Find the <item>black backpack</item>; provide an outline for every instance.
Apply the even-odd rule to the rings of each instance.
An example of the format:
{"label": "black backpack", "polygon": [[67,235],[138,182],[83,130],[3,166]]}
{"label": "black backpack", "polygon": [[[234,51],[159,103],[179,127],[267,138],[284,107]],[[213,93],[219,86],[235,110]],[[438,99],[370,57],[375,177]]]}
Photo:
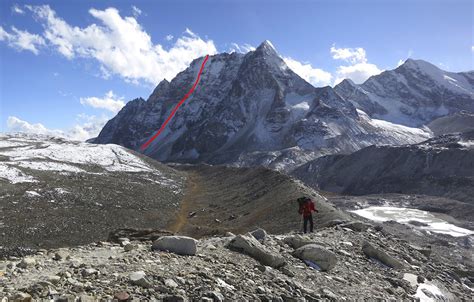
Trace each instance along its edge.
{"label": "black backpack", "polygon": [[301,197],[297,199],[298,205],[299,203],[298,213],[301,214],[302,214],[301,212],[303,208],[303,206],[307,200],[309,198],[305,197]]}

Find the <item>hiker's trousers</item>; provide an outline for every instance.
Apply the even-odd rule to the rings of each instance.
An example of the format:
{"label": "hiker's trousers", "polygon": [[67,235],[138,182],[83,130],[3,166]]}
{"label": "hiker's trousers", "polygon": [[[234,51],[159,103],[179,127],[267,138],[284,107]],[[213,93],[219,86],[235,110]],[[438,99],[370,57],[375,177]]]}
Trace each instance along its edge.
{"label": "hiker's trousers", "polygon": [[304,233],[307,233],[307,227],[309,221],[309,227],[310,225],[309,231],[312,232],[313,232],[313,219],[312,214],[308,215],[310,216],[304,217]]}

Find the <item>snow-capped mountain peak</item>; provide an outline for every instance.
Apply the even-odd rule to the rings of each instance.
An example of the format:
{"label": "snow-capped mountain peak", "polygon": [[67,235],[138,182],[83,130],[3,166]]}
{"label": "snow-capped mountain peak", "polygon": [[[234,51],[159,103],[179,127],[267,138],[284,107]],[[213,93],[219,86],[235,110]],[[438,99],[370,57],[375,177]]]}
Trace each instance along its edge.
{"label": "snow-capped mountain peak", "polygon": [[474,113],[474,77],[472,73],[457,73],[445,71],[430,63],[422,60],[407,59],[404,63],[395,69],[386,71],[370,78],[361,85],[356,85],[344,80],[334,88],[343,98],[351,102],[358,108],[366,112],[372,117],[409,126],[420,126],[428,123],[438,117],[466,110]]}
{"label": "snow-capped mountain peak", "polygon": [[[291,154],[311,154],[303,158],[309,159],[322,153],[350,152],[372,144],[395,144],[420,141],[430,136],[426,132],[408,131],[402,130],[395,133],[386,129],[383,123],[374,124],[368,116],[361,117],[353,103],[343,98],[331,87],[315,88],[291,70],[286,64],[269,41],[264,41],[257,49],[246,54],[224,53],[211,56],[204,69],[197,89],[179,110],[159,137],[146,149],[145,154],[163,161],[223,163],[245,162],[244,157],[255,163],[254,152],[264,152],[268,154],[292,149]],[[135,150],[157,130],[186,91],[183,87],[191,87],[203,58],[198,58],[185,70],[177,75],[171,82],[163,81],[159,84],[147,101],[139,100],[125,106],[117,116],[109,121],[96,139],[97,143],[117,143]],[[291,158],[285,167],[298,164],[298,160]],[[266,165],[272,164],[265,159],[261,164]],[[356,87],[349,80],[344,82]]]}

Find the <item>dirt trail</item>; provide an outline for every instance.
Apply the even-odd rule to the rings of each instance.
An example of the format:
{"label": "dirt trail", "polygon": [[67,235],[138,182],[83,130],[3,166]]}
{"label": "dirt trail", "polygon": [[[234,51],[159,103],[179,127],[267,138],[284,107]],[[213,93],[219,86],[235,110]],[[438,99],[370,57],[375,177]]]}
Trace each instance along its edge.
{"label": "dirt trail", "polygon": [[166,228],[175,234],[181,232],[184,227],[187,223],[191,204],[194,202],[195,198],[199,191],[198,181],[197,179],[198,177],[195,172],[190,172],[188,178],[187,191],[182,201],[181,200],[180,208],[177,214],[175,220]]}

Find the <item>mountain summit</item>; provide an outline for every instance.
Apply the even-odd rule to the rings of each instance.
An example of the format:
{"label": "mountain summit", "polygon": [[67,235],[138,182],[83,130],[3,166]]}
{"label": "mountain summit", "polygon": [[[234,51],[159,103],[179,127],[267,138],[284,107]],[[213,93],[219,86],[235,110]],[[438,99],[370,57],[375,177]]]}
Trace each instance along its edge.
{"label": "mountain summit", "polygon": [[[161,135],[145,150],[145,154],[162,161],[225,163],[258,164],[271,165],[277,156],[275,152],[292,152],[288,165],[298,164],[302,154],[312,157],[322,153],[351,152],[372,144],[397,144],[409,142],[419,142],[430,135],[420,130],[374,121],[330,87],[315,88],[299,76],[288,67],[269,41],[264,41],[257,49],[246,54],[224,53],[210,56],[196,90],[178,111]],[[129,103],[111,120],[107,123],[96,140],[97,143],[117,143],[135,150],[160,127],[174,106],[184,95],[194,82],[203,58],[198,58],[184,71],[180,73],[170,82],[162,81],[147,100],[138,99]]]}
{"label": "mountain summit", "polygon": [[464,110],[474,113],[474,71],[457,73],[445,71],[428,62],[420,60],[407,59],[404,63],[394,70],[385,71],[378,75],[372,77],[359,86],[345,80],[336,86],[335,90],[345,99],[349,101],[359,109],[364,111],[372,117],[386,120],[395,123],[416,127],[424,125],[441,116],[455,113]]}

